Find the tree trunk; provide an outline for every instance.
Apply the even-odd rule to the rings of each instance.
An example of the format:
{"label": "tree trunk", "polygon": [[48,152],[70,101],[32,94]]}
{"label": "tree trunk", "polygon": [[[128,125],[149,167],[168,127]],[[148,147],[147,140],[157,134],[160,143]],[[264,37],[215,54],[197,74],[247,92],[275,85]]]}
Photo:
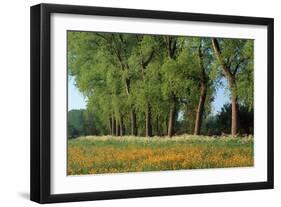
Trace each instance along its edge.
{"label": "tree trunk", "polygon": [[232,92],[232,117],[231,128],[231,132],[232,136],[236,136],[237,134],[237,124],[238,120],[237,117],[238,112],[237,103],[237,97],[236,92]]}
{"label": "tree trunk", "polygon": [[109,135],[112,135],[112,118],[110,117],[108,121]]}
{"label": "tree trunk", "polygon": [[198,49],[198,60],[200,67],[200,96],[198,106],[196,112],[195,124],[194,129],[194,135],[199,135],[201,130],[202,120],[202,119],[204,108],[207,92],[207,80],[208,82],[205,72],[205,70],[203,62],[203,53],[201,49],[201,42],[200,45]]}
{"label": "tree trunk", "polygon": [[169,116],[168,129],[168,136],[171,137],[174,135],[174,127],[175,123],[176,111],[176,104],[174,100],[174,104],[173,102],[170,108]]}
{"label": "tree trunk", "polygon": [[136,114],[134,110],[132,108],[131,113],[131,135],[136,136],[137,136],[137,131],[136,118]]}
{"label": "tree trunk", "polygon": [[156,120],[156,131],[158,137],[159,135],[159,120],[157,115]]}
{"label": "tree trunk", "polygon": [[187,134],[191,134],[194,133],[195,126],[196,114],[196,108],[192,109],[188,107],[186,107],[186,116],[188,117],[186,121],[186,132]]}
{"label": "tree trunk", "polygon": [[194,131],[194,135],[199,135],[200,133],[202,121],[203,112],[206,98],[207,90],[206,86],[204,85],[206,84],[201,84],[201,88],[199,101],[196,113],[195,126]]}
{"label": "tree trunk", "polygon": [[117,119],[114,121],[116,121],[115,126],[115,131],[116,129],[115,135],[118,136],[120,135],[120,126]]}
{"label": "tree trunk", "polygon": [[237,134],[237,120],[238,122],[237,116],[238,112],[237,103],[236,81],[235,77],[235,73],[232,73],[230,69],[225,63],[221,54],[221,50],[220,49],[218,40],[215,38],[213,38],[212,41],[213,48],[217,57],[219,61],[222,66],[223,72],[226,78],[231,89],[232,103],[232,109],[231,128],[231,132],[232,136],[236,136]]}
{"label": "tree trunk", "polygon": [[112,126],[112,135],[114,136],[115,135],[115,131],[116,125],[115,126],[116,123],[114,118],[112,116],[112,122],[111,120]]}
{"label": "tree trunk", "polygon": [[151,137],[152,135],[152,130],[151,115],[151,107],[149,103],[147,104],[146,113],[146,137]]}
{"label": "tree trunk", "polygon": [[164,123],[166,127],[163,131],[164,131],[163,134],[165,134],[163,135],[168,134],[169,122],[169,116],[168,116],[165,121],[165,123]]}
{"label": "tree trunk", "polygon": [[[136,118],[136,114],[134,108],[133,110],[133,106],[131,103],[131,109],[130,113],[131,119],[131,135],[136,136],[137,136],[137,131]],[[125,86],[126,84],[126,92],[129,98],[130,94],[130,80],[128,79],[126,79],[125,84],[126,82]]]}
{"label": "tree trunk", "polygon": [[123,117],[121,116],[119,124],[120,124],[119,128],[120,126],[120,136],[123,136],[123,132],[124,134],[123,129]]}

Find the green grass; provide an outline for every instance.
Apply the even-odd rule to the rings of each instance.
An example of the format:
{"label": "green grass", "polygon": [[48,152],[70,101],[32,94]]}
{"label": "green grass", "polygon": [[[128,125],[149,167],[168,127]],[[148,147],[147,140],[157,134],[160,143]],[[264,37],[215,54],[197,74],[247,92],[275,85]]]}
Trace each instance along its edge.
{"label": "green grass", "polygon": [[103,136],[99,137],[91,136],[74,139],[68,141],[68,175],[100,173],[112,173],[129,172],[150,171],[169,170],[192,169],[214,168],[235,167],[244,167],[253,166],[254,161],[253,152],[253,137],[217,137],[197,136],[184,135],[171,138],[165,137],[154,137],[150,138],[140,137],[121,137]]}

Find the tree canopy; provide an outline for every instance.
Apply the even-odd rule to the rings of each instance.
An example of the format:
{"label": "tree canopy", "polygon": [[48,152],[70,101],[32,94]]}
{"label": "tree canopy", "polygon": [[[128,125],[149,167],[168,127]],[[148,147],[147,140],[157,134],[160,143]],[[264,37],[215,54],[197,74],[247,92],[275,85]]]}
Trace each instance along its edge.
{"label": "tree canopy", "polygon": [[68,67],[69,75],[74,77],[78,89],[87,99],[87,108],[84,113],[85,118],[88,128],[88,133],[121,136],[126,134],[151,136],[156,135],[166,135],[171,136],[182,133],[188,133],[201,134],[202,125],[212,114],[212,103],[217,88],[221,87],[220,81],[223,76],[228,80],[232,98],[235,93],[235,104],[240,105],[249,111],[253,110],[253,40],[198,37],[189,37],[158,35],[128,34],[92,32],[74,32],[68,31]]}

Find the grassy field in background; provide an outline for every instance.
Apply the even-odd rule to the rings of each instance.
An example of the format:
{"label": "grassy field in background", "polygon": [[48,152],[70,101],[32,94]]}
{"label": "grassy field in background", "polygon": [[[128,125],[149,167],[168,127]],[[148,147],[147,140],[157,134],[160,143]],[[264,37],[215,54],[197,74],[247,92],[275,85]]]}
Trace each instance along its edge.
{"label": "grassy field in background", "polygon": [[152,171],[190,169],[218,168],[233,167],[240,167],[253,166],[254,162],[253,147],[253,137],[215,137],[217,138],[200,136],[183,135],[171,138],[155,137],[150,138],[138,137],[116,137],[108,136],[100,137],[91,136],[68,140],[68,166],[67,170],[68,175],[107,173],[135,172]]}

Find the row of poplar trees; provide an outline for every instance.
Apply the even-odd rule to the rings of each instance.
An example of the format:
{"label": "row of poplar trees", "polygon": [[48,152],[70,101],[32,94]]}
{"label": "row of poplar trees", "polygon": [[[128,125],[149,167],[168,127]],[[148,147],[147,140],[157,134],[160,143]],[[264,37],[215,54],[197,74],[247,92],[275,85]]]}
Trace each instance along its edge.
{"label": "row of poplar trees", "polygon": [[119,136],[126,135],[140,135],[144,136],[163,135],[172,136],[179,133],[176,126],[179,119],[186,124],[186,133],[200,134],[203,120],[212,112],[211,104],[214,99],[216,90],[221,87],[222,80],[226,79],[232,103],[231,135],[237,135],[238,109],[238,104],[246,106],[251,110],[253,106],[253,54],[254,40],[198,37],[189,37],[153,35],[85,32],[72,32],[68,31],[68,66],[69,76],[74,77],[77,88],[87,99],[87,112],[89,117],[93,117],[93,127],[99,127],[99,133]]}

